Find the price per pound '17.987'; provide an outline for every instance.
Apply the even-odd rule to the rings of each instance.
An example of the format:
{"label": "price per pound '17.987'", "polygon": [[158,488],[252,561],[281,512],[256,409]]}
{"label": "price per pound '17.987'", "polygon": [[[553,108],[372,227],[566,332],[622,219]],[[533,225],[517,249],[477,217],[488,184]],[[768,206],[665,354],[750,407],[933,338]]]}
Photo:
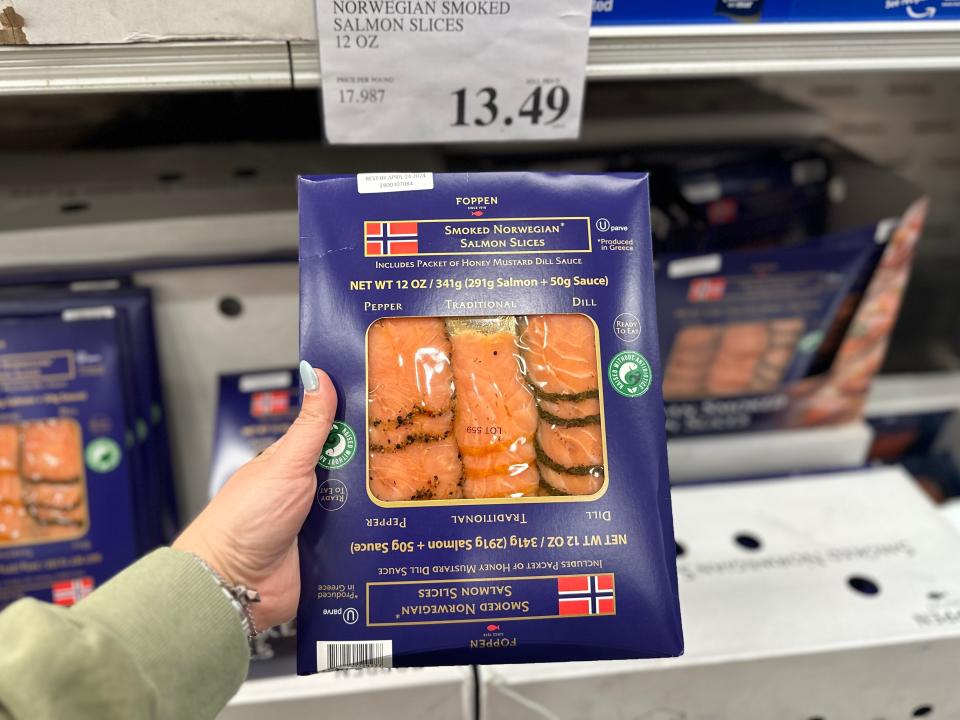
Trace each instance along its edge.
{"label": "price per pound '17.987'", "polygon": [[[476,91],[473,96],[469,98],[467,88],[461,88],[451,93],[455,99],[455,119],[451,126],[456,127],[464,127],[472,123],[477,126],[488,126],[499,120],[505,125],[511,125],[515,119],[510,115],[501,115],[496,87],[483,87]],[[532,125],[544,124],[549,125],[561,119],[570,107],[570,94],[567,88],[561,85],[544,86],[538,85],[524,100],[516,112],[517,118],[525,119]],[[468,114],[474,116],[468,120]]]}

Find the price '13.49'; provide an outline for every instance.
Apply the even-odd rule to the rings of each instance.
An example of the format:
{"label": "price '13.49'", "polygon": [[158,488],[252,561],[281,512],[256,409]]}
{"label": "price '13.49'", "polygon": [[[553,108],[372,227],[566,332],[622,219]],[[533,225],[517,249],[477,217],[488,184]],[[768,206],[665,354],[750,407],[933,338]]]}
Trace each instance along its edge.
{"label": "price '13.49'", "polygon": [[[510,125],[515,121],[512,115],[502,115],[497,102],[498,96],[497,90],[492,87],[482,87],[469,99],[467,89],[462,87],[451,94],[456,98],[455,121],[451,125],[464,127],[470,124],[483,127],[491,125],[499,119],[502,124]],[[516,112],[516,118],[527,120],[532,125],[555,123],[563,117],[569,108],[570,96],[568,89],[561,85],[554,85],[545,90],[543,86],[538,85],[524,100]],[[467,118],[468,113],[474,116],[470,122]]]}

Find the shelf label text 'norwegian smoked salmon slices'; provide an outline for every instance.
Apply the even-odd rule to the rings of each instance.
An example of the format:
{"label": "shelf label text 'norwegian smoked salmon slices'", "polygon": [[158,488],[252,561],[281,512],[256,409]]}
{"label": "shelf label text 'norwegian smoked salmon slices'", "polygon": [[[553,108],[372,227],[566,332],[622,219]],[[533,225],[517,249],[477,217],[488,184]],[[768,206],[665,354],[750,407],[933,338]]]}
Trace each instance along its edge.
{"label": "shelf label text 'norwegian smoked salmon slices'", "polygon": [[395,667],[667,657],[683,653],[673,537],[649,219],[648,179],[645,174],[385,173],[356,176],[308,176],[300,178],[300,357],[328,372],[339,394],[336,422],[318,463],[316,497],[300,536],[301,597],[298,615],[298,672],[304,674],[353,667]]}

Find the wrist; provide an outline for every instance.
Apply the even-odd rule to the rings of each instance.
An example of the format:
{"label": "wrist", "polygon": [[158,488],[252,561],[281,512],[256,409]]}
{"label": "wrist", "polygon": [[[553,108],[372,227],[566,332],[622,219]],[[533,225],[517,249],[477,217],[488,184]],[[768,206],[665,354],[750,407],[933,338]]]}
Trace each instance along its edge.
{"label": "wrist", "polygon": [[253,638],[260,632],[253,614],[252,607],[260,602],[260,596],[258,591],[243,585],[238,585],[233,583],[214,568],[202,557],[195,553],[190,553],[195,559],[208,573],[210,577],[220,588],[238,614],[241,624],[248,638]]}

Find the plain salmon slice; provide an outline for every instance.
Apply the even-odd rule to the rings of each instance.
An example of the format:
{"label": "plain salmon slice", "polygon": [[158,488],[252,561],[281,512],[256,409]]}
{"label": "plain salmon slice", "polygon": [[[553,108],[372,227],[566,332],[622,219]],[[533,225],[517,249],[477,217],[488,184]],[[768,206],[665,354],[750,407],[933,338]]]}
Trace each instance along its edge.
{"label": "plain salmon slice", "polygon": [[461,454],[464,470],[464,498],[499,498],[537,495],[539,484],[534,443],[538,422],[537,404],[525,380],[518,344],[516,317],[508,316],[483,318],[447,318],[452,347],[452,363],[456,396],[454,435]]}
{"label": "plain salmon slice", "polygon": [[463,471],[457,447],[453,440],[453,373],[451,367],[451,343],[443,320],[438,318],[392,318],[375,321],[368,331],[368,395],[370,492],[385,502],[461,498]]}
{"label": "plain salmon slice", "polygon": [[562,314],[532,316],[528,318],[521,339],[527,378],[537,397],[539,418],[535,446],[540,473],[541,493],[551,495],[593,495],[602,488],[604,480],[602,423],[599,400],[597,347],[594,326],[590,319],[582,315]]}

